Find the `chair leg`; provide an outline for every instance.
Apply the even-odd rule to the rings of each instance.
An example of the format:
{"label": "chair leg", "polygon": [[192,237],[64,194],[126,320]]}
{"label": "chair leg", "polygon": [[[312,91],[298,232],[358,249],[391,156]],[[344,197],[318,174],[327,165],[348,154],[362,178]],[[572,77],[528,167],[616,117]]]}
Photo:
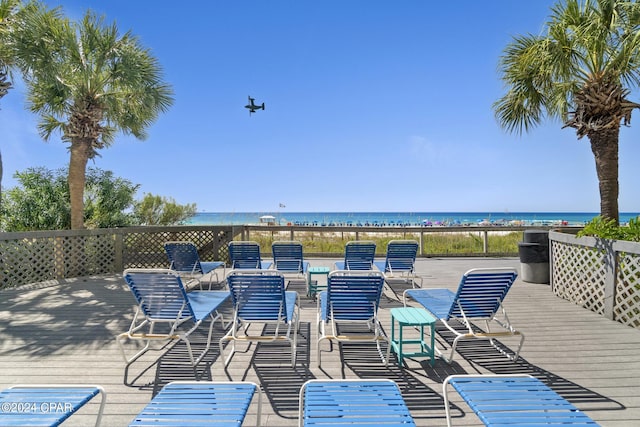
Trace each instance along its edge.
{"label": "chair leg", "polygon": [[317,366],[320,367],[321,365],[321,342],[327,338],[325,335],[324,330],[324,326],[320,320],[317,325],[318,332],[317,349],[316,347],[317,353]]}
{"label": "chair leg", "polygon": [[214,317],[213,313],[212,313],[208,332],[206,345],[204,350],[199,354],[197,358],[194,358],[193,352],[189,338],[190,334],[194,332],[202,323],[202,320],[195,322],[194,323],[193,327],[184,333],[179,334],[178,338],[185,342],[188,352],[191,363],[195,370],[196,366],[203,360],[207,353],[210,348],[213,330],[215,324],[215,320],[219,317],[222,317],[219,313]]}
{"label": "chair leg", "polygon": [[525,340],[525,335],[521,333],[520,334],[521,337],[520,342],[518,348],[514,356],[513,361],[515,361],[519,358],[519,354],[521,349],[523,345]]}
{"label": "chair leg", "polygon": [[187,349],[190,361],[195,373],[195,368],[196,364],[194,360],[193,353],[189,339],[185,336],[181,337],[181,340],[184,341],[187,347]]}
{"label": "chair leg", "polygon": [[127,358],[124,346],[124,341],[130,338],[129,333],[124,333],[117,335],[116,340],[119,346],[124,359],[126,363],[126,365],[130,365],[132,363],[140,357],[149,349],[151,340],[146,340],[146,344],[143,349],[142,349],[135,354],[129,358]]}
{"label": "chair leg", "polygon": [[[235,340],[233,337],[233,329],[226,334],[226,335],[221,338],[219,342],[219,346],[220,354],[224,361],[224,367],[228,366],[229,363],[235,352]],[[229,347],[231,346],[230,352],[225,359],[224,354],[224,349],[223,342],[226,341],[230,341]]]}
{"label": "chair leg", "polygon": [[519,354],[524,343],[525,337],[523,333],[517,332],[511,336],[520,335],[520,340],[517,349],[513,354],[510,354],[504,350],[495,343],[493,337],[490,341],[491,345],[502,354],[510,360],[514,362],[519,358]]}
{"label": "chair leg", "polygon": [[453,360],[457,345],[459,340],[463,338],[465,336],[463,335],[459,335],[454,339],[451,350],[450,355],[448,358],[444,358],[445,361],[449,364],[451,364]]}
{"label": "chair leg", "polygon": [[299,321],[295,321],[293,325],[293,333],[294,335],[292,340],[290,341],[292,342],[291,347],[291,362],[292,368],[295,368],[297,353],[297,342],[298,330],[299,326],[298,325]]}
{"label": "chair leg", "polygon": [[211,344],[212,334],[214,325],[215,323],[213,318],[210,322],[210,324],[207,338],[207,342],[205,348],[202,352],[200,356],[196,359],[194,367],[201,362],[208,352],[210,348]]}
{"label": "chair leg", "polygon": [[224,359],[224,348],[223,343],[225,339],[226,335],[220,339],[219,342],[219,349],[220,357]]}
{"label": "chair leg", "polygon": [[386,367],[388,364],[388,356],[387,356],[386,360],[380,344],[380,339],[376,338],[375,339],[377,350],[382,361],[385,365]]}
{"label": "chair leg", "polygon": [[422,288],[423,286],[423,277],[415,275],[412,278],[412,284],[414,289],[415,289],[417,284],[417,280],[421,281],[420,282],[420,285],[417,287]]}
{"label": "chair leg", "polygon": [[215,270],[209,273],[208,282],[209,286],[209,290],[213,289],[212,288],[213,282],[213,277],[214,275],[216,279],[216,283],[219,283],[219,279],[218,274]]}
{"label": "chair leg", "polygon": [[[375,338],[378,352],[385,366],[388,366],[390,355],[391,346],[389,341],[385,334],[383,333],[381,325],[376,320],[375,333]],[[380,345],[380,341],[385,341],[387,344],[386,358],[383,353]]]}
{"label": "chair leg", "polygon": [[[220,319],[221,325],[223,329],[223,331],[227,327],[224,321],[223,315],[219,312],[216,310],[215,312],[211,314],[211,320],[212,324],[216,321],[214,320]],[[215,317],[214,315],[215,313]]]}
{"label": "chair leg", "polygon": [[128,332],[120,334],[115,338],[121,350],[122,354],[127,366],[131,364],[145,353],[150,348],[151,339],[146,339],[145,347],[131,357],[127,358],[124,346],[124,341],[128,339],[134,339],[136,332],[148,326],[147,336],[153,336],[154,323],[145,319],[138,325],[137,322],[139,311],[137,309]]}

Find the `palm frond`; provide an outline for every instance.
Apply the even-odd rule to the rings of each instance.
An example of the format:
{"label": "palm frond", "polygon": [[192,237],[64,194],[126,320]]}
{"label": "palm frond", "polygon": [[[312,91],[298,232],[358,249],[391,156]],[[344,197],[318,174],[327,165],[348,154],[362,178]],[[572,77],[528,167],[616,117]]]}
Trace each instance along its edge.
{"label": "palm frond", "polygon": [[44,114],[39,122],[37,127],[39,133],[44,140],[48,140],[49,138],[54,132],[59,131],[65,126],[65,123],[60,121],[55,117],[48,114]]}
{"label": "palm frond", "polygon": [[[21,55],[29,91],[28,100],[31,111],[42,115],[42,135],[50,136],[54,129],[69,133],[66,138],[82,135],[84,124],[79,128],[69,120],[75,114],[79,114],[89,120],[94,117],[102,122],[85,127],[93,133],[84,136],[94,137],[93,132],[99,128],[101,132],[100,141],[94,144],[95,149],[108,146],[119,132],[142,138],[146,136],[145,129],[149,127],[161,112],[166,111],[173,102],[171,87],[162,81],[162,70],[157,60],[139,42],[129,31],[120,37],[116,24],[105,24],[104,18],[88,11],[79,23],[71,22],[55,13],[41,12],[24,21],[21,42],[25,48]],[[52,117],[58,122],[67,124],[52,126]],[[101,111],[97,115],[91,111]],[[79,123],[86,123],[83,118]]]}
{"label": "palm frond", "polygon": [[[618,94],[618,104],[607,102],[607,111],[612,113],[611,119],[599,118],[598,122],[612,123],[620,117],[627,119],[634,104],[619,96],[621,92],[615,87],[625,85],[636,88],[640,83],[640,3],[635,1],[609,0],[566,0],[553,6],[549,20],[546,25],[546,34],[539,36],[517,36],[507,45],[499,62],[501,77],[508,92],[493,105],[497,119],[506,130],[518,132],[527,131],[544,118],[560,118],[565,122],[571,120],[574,124],[576,117],[595,117],[598,112],[588,113],[578,99],[606,99],[607,94],[593,95],[585,92],[585,88],[611,90]],[[581,110],[579,116],[574,113]]]}

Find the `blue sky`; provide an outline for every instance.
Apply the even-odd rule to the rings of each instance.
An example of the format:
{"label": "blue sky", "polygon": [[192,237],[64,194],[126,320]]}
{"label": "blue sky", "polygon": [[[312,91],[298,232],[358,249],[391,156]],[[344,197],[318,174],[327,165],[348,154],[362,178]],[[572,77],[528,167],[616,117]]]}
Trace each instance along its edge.
{"label": "blue sky", "polygon": [[[497,71],[499,54],[515,34],[540,33],[554,1],[472,0],[449,2],[359,0],[291,1],[208,1],[170,2],[117,0],[47,1],[50,6],[62,5],[67,15],[78,19],[90,8],[116,24],[122,33],[131,29],[161,62],[166,80],[175,90],[175,104],[154,123],[145,142],[122,136],[90,164],[141,185],[137,198],[147,193],[171,197],[180,203],[196,203],[200,212],[275,211],[282,202],[288,211],[599,211],[598,181],[588,139],[578,141],[573,131],[551,121],[522,136],[506,133],[497,124],[490,105],[505,92]],[[68,166],[68,150],[57,134],[46,144],[36,133],[37,118],[25,110],[24,87],[17,81],[16,88],[0,101],[1,148],[4,167],[3,188],[15,186],[14,173],[36,165],[55,169]],[[640,212],[640,172],[636,165],[640,152],[640,112],[636,111],[631,127],[620,130],[620,211]],[[267,108],[250,116],[244,107],[250,94]],[[631,97],[638,103],[637,91]]]}

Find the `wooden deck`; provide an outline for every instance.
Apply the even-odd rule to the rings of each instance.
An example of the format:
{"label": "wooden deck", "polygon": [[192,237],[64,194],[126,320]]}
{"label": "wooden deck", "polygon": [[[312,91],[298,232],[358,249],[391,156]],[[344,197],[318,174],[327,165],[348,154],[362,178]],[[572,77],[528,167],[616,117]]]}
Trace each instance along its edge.
{"label": "wooden deck", "polygon": [[[290,289],[300,290],[302,301],[302,322],[296,369],[290,367],[288,346],[279,344],[239,345],[239,351],[225,370],[218,351],[217,340],[223,333],[218,325],[215,330],[214,345],[197,371],[203,380],[256,381],[263,389],[263,426],[297,426],[299,388],[306,380],[316,378],[390,378],[397,382],[418,426],[441,426],[445,424],[441,383],[446,376],[456,373],[527,373],[536,376],[604,426],[640,426],[640,331],[610,321],[554,296],[547,285],[525,283],[518,279],[506,300],[506,306],[512,323],[527,335],[520,360],[512,363],[488,344],[461,345],[452,365],[437,359],[434,368],[423,359],[409,360],[407,368],[400,368],[394,358],[387,368],[381,363],[373,344],[334,345],[330,353],[328,344],[323,345],[322,368],[316,366],[315,343],[317,336],[315,327],[316,305],[295,282]],[[133,314],[133,299],[119,275],[34,284],[18,289],[0,291],[0,388],[21,383],[87,383],[103,385],[108,394],[103,426],[126,426],[160,388],[172,380],[195,380],[183,344],[169,345],[147,353],[127,370],[114,337],[127,329]],[[509,266],[520,268],[517,258],[499,259],[474,258],[470,259],[419,259],[417,266],[426,287],[455,287],[465,270],[476,267]],[[454,423],[459,426],[482,425],[454,393]],[[381,318],[386,330],[390,329],[389,308],[402,305],[391,291],[386,290],[382,301]],[[90,404],[64,425],[90,425],[98,405]],[[311,260],[313,266],[332,266],[332,259]],[[254,401],[246,425],[255,425],[256,406]],[[197,331],[194,340],[197,348],[205,337]],[[445,337],[438,335],[439,346],[449,348]],[[515,341],[504,340],[503,344],[513,349]],[[401,295],[403,285],[396,287]]]}

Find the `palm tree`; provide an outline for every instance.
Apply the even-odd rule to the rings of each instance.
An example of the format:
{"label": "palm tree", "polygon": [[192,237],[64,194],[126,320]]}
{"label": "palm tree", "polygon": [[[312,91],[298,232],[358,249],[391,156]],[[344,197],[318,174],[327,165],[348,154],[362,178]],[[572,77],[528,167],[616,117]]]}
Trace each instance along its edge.
{"label": "palm tree", "polygon": [[[33,1],[28,2],[25,6],[20,0],[0,0],[0,99],[7,95],[12,87],[12,70],[16,68],[16,58],[14,52],[14,34],[20,25],[19,21],[29,14],[44,10],[40,3]],[[1,201],[1,185],[3,174],[1,152],[0,154],[0,203]],[[49,13],[57,13],[55,9]]]}
{"label": "palm tree", "polygon": [[161,69],[157,61],[129,31],[120,37],[116,24],[105,25],[103,19],[88,11],[82,21],[77,23],[53,14],[34,14],[25,21],[17,45],[18,55],[28,89],[27,100],[31,111],[40,115],[38,127],[41,136],[47,141],[55,131],[60,131],[62,141],[69,144],[70,157],[68,182],[70,186],[71,229],[84,229],[84,194],[87,161],[99,155],[99,150],[109,146],[118,132],[145,139],[147,127],[173,103],[172,88],[161,80]]}
{"label": "palm tree", "polygon": [[567,0],[562,4],[555,5],[546,26],[546,34],[518,36],[504,49],[500,62],[502,78],[508,89],[506,94],[493,104],[499,124],[509,131],[520,133],[527,131],[547,118],[561,119],[565,127],[575,128],[579,140],[586,135],[589,140],[594,157],[599,184],[601,218],[619,221],[618,149],[620,125],[630,125],[632,111],[640,105],[626,99],[631,89],[640,83],[640,3],[634,0]]}
{"label": "palm tree", "polygon": [[[12,87],[11,76],[11,69],[14,63],[10,47],[10,38],[13,26],[12,25],[20,4],[19,0],[0,0],[0,100],[6,95]],[[3,173],[1,152],[0,154],[0,203],[1,201],[1,189]]]}
{"label": "palm tree", "polygon": [[0,99],[6,95],[12,86],[10,72],[14,62],[12,53],[10,48],[11,44],[9,39],[13,28],[13,23],[20,6],[20,0],[0,0]]}

